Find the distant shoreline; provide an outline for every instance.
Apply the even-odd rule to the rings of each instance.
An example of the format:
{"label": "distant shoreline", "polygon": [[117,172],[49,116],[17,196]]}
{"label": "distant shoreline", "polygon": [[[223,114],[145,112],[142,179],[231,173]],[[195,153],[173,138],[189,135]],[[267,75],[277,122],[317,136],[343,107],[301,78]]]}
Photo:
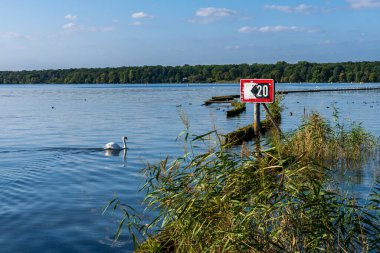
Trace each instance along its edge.
{"label": "distant shoreline", "polygon": [[[204,85],[223,85],[234,84],[239,85],[238,81],[229,82],[213,82],[207,83],[209,82],[197,83],[0,83],[0,87],[3,86],[14,86],[18,85],[22,86],[45,85],[47,86],[52,85],[77,86],[82,85],[122,85],[129,86],[127,85],[136,86],[143,86],[166,85],[180,85],[184,86],[185,85],[189,86]],[[301,84],[308,85],[312,84],[316,85],[331,84],[331,86],[338,85],[359,85],[364,86],[370,84],[380,84],[380,82],[365,82],[367,83],[359,82],[336,82],[332,83],[326,82],[313,83],[309,82],[289,83],[275,82],[276,85],[297,85]],[[364,90],[368,88],[364,87],[362,88],[346,88],[352,90]]]}
{"label": "distant shoreline", "polygon": [[178,66],[152,66],[105,68],[84,68],[49,70],[17,71],[0,71],[0,84],[119,84],[136,84],[181,83],[234,83],[244,78],[269,78],[273,79],[278,83],[371,83],[380,82],[380,61],[366,62],[319,63],[313,63],[302,61],[292,64],[281,61],[274,64],[239,64],[217,65],[196,65],[192,66],[188,65]]}
{"label": "distant shoreline", "polygon": [[[207,83],[208,82],[201,83],[9,83],[3,84],[5,83],[0,83],[0,87],[3,86],[14,86],[18,85],[23,86],[44,85],[48,86],[51,85],[74,86],[85,85],[120,85],[129,86],[127,85],[136,86],[143,86],[166,85],[174,85],[172,86],[179,85],[186,86],[207,85],[223,85],[234,84],[239,85],[239,82],[233,81],[235,82],[217,82]],[[349,82],[351,83],[345,82],[339,82],[331,83],[327,82],[313,83],[309,82],[291,83],[285,83],[275,82],[276,85],[297,85],[301,84],[308,85],[312,84],[316,85],[331,84],[331,86],[338,85],[362,85],[364,86],[370,84],[380,84],[380,82],[369,82],[363,83]],[[353,90],[363,90],[368,88],[362,87],[364,88],[346,88]]]}

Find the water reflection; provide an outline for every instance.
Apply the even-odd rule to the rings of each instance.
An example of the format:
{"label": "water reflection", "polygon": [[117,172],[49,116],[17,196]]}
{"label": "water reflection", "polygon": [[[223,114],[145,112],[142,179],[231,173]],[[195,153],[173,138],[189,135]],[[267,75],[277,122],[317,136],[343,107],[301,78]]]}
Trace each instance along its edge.
{"label": "water reflection", "polygon": [[360,197],[364,199],[370,194],[373,189],[376,179],[380,177],[380,156],[379,152],[374,153],[376,154],[371,154],[363,160],[358,162],[354,164],[347,163],[338,165],[333,171],[332,177],[333,177],[335,182],[339,185],[341,190],[346,191],[352,192],[356,196]]}
{"label": "water reflection", "polygon": [[121,151],[123,154],[123,160],[126,160],[127,149],[123,149],[121,150],[104,150],[105,152],[105,156],[109,157],[112,156],[120,156]]}

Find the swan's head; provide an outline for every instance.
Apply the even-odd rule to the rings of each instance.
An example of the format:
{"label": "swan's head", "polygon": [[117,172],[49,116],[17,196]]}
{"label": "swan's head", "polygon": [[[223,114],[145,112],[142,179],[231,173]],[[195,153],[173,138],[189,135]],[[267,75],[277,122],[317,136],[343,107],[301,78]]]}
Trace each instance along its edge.
{"label": "swan's head", "polygon": [[122,136],[123,148],[123,149],[127,149],[126,139],[127,141],[128,139],[126,136]]}

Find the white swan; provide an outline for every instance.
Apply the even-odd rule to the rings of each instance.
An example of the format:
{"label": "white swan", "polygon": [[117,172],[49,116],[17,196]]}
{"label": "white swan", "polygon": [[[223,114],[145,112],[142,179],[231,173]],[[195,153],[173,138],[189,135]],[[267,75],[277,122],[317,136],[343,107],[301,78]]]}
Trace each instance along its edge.
{"label": "white swan", "polygon": [[105,150],[123,150],[127,149],[126,140],[127,140],[129,139],[125,136],[122,137],[123,147],[120,147],[117,143],[113,142],[107,143],[104,147]]}

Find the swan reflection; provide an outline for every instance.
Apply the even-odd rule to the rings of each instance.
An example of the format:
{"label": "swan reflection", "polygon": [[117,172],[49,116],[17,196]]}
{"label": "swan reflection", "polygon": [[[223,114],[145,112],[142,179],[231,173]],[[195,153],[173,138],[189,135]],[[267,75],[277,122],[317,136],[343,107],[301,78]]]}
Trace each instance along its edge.
{"label": "swan reflection", "polygon": [[103,150],[105,151],[105,156],[109,157],[112,156],[120,156],[120,153],[123,152],[123,158],[125,161],[126,157],[127,149],[116,150],[108,149]]}

